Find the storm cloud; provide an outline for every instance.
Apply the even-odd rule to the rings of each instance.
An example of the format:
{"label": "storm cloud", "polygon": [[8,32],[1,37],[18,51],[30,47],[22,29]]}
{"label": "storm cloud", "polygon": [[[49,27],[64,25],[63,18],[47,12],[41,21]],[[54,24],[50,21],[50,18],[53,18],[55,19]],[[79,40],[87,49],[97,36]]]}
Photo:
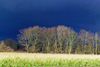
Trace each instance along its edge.
{"label": "storm cloud", "polygon": [[17,34],[19,30],[30,26],[34,26],[36,25],[50,27],[52,26],[63,25],[69,26],[73,28],[77,31],[81,30],[79,29],[84,29],[95,32],[96,31],[100,32],[99,31],[100,25],[100,0],[0,0],[0,39],[9,38],[13,38],[15,39]]}

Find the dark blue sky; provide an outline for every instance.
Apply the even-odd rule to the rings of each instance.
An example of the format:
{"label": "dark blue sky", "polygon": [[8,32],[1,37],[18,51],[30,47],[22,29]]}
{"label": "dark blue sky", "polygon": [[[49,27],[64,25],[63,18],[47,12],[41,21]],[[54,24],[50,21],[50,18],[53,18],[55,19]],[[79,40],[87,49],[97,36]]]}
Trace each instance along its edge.
{"label": "dark blue sky", "polygon": [[79,31],[81,29],[85,29],[94,32],[100,32],[100,4],[100,0],[0,0],[0,39],[11,38],[15,39],[17,34],[19,30],[27,27],[36,25],[49,27],[53,26],[62,25],[70,26],[71,27],[75,29],[73,30]]}

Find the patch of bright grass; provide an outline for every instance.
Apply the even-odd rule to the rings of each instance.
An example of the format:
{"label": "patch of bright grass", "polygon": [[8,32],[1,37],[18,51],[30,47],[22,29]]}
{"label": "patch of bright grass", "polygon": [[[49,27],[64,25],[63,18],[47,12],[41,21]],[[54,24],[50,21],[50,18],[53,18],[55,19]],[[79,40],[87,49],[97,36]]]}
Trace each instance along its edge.
{"label": "patch of bright grass", "polygon": [[96,59],[72,59],[68,60],[60,59],[52,59],[50,58],[42,60],[40,59],[31,59],[33,60],[29,59],[15,58],[11,59],[13,58],[6,58],[1,60],[0,61],[0,67],[100,67],[100,60]]}

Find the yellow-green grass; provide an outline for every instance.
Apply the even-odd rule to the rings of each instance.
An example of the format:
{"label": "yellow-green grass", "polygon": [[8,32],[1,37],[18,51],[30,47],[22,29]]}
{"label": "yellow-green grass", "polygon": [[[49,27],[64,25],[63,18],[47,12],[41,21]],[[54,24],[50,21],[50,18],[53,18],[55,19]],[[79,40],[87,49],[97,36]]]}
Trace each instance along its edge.
{"label": "yellow-green grass", "polygon": [[38,53],[0,53],[0,67],[100,67],[100,55],[78,55],[70,54],[72,55],[64,54],[44,54],[40,53],[42,54]]}

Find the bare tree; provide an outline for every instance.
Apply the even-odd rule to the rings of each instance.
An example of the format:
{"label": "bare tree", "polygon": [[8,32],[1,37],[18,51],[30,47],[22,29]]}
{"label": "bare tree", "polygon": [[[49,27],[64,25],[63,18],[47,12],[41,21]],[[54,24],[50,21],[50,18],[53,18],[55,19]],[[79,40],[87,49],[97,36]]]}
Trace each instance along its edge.
{"label": "bare tree", "polygon": [[87,44],[87,40],[88,32],[85,30],[81,30],[79,33],[79,37],[81,41],[81,45],[83,46],[82,50],[83,48],[82,52],[85,53],[85,47]]}
{"label": "bare tree", "polygon": [[39,28],[40,27],[36,26],[34,27],[29,27],[31,28],[21,30],[19,35],[18,36],[18,40],[21,45],[25,46],[26,51],[29,52],[30,46],[33,46],[32,50],[33,48],[35,51],[35,46],[37,42],[38,38],[37,35],[39,34],[37,32]]}
{"label": "bare tree", "polygon": [[94,34],[85,30],[82,30],[78,33],[74,31],[74,30],[69,27],[63,26],[64,25],[60,25],[56,27],[47,28],[45,27],[41,27],[37,26],[28,28],[21,30],[19,35],[18,36],[18,40],[21,45],[25,46],[26,51],[29,52],[41,52],[52,53],[50,52],[55,53],[66,53],[70,54],[73,53],[77,53],[86,54],[84,53],[94,54],[94,53],[98,54],[99,47],[98,43],[99,45],[99,41],[100,39],[98,33],[96,33]]}
{"label": "bare tree", "polygon": [[98,33],[95,33],[95,53],[98,54],[97,52],[98,50]]}
{"label": "bare tree", "polygon": [[68,34],[68,28],[62,25],[61,25],[57,27],[57,38],[59,46],[59,50],[61,53],[65,51],[64,50],[67,44],[65,44],[65,40],[67,43],[66,38],[68,37],[67,32]]}
{"label": "bare tree", "polygon": [[77,40],[77,33],[75,31],[71,30],[68,32],[68,40],[69,46],[68,53],[71,54],[73,46],[75,43],[76,38]]}

